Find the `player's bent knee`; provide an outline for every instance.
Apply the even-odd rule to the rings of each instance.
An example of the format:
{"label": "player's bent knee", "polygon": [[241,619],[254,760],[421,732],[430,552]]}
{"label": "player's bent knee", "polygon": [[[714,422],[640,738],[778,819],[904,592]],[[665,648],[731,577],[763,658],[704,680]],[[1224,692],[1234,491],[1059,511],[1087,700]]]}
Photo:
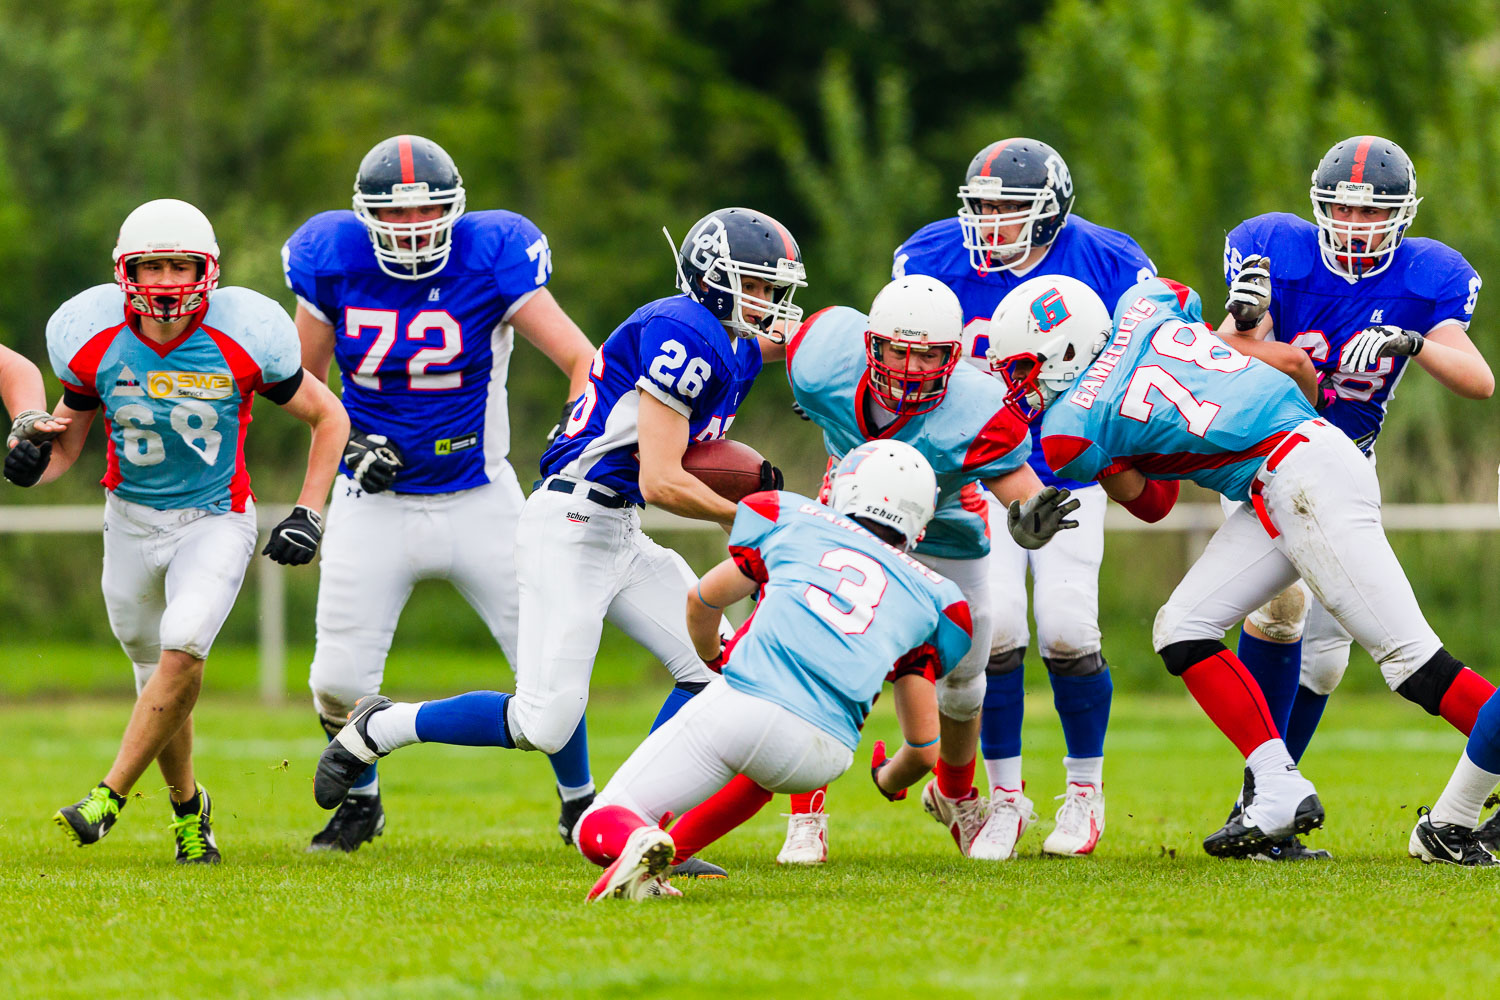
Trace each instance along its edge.
{"label": "player's bent knee", "polygon": [[1456,678],[1464,669],[1464,664],[1447,652],[1445,648],[1440,648],[1437,652],[1404,680],[1393,686],[1396,693],[1420,706],[1431,715],[1440,715],[1442,699]]}
{"label": "player's bent knee", "polygon": [[1246,621],[1270,641],[1282,643],[1296,642],[1302,638],[1307,615],[1307,596],[1301,584],[1293,584],[1247,616]]}
{"label": "player's bent knee", "polygon": [[1347,649],[1343,658],[1329,657],[1312,657],[1307,655],[1304,648],[1304,656],[1298,684],[1319,695],[1330,695],[1336,689],[1348,667]]}
{"label": "player's bent knee", "polygon": [[1180,676],[1193,666],[1226,651],[1227,647],[1220,641],[1199,639],[1171,643],[1160,649],[1159,653],[1168,672],[1174,676]]}
{"label": "player's bent knee", "polygon": [[960,722],[967,722],[978,716],[982,709],[986,686],[984,673],[980,672],[968,677],[961,677],[950,674],[940,679],[936,686],[936,694],[939,711],[944,716]]}
{"label": "player's bent knee", "polygon": [[985,669],[986,675],[995,676],[1007,674],[1021,668],[1024,662],[1025,646],[1005,650],[991,655]]}
{"label": "player's bent knee", "polygon": [[1096,675],[1108,668],[1101,651],[1097,651],[1070,658],[1043,657],[1044,664],[1050,673],[1060,676],[1083,678]]}

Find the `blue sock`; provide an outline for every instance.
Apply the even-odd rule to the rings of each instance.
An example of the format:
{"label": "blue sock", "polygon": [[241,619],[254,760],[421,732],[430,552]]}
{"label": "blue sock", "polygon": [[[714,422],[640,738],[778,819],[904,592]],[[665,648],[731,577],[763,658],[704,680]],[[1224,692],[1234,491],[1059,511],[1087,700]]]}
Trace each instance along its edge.
{"label": "blue sock", "polygon": [[1086,677],[1065,676],[1049,673],[1056,708],[1061,722],[1068,754],[1071,758],[1090,758],[1103,756],[1104,741],[1110,713],[1113,686],[1110,672],[1107,667],[1100,672]]}
{"label": "blue sock", "polygon": [[1020,757],[1022,746],[1021,732],[1024,713],[1024,667],[1017,668],[1003,673],[986,675],[986,691],[983,704],[980,741],[983,758],[992,760]]}
{"label": "blue sock", "polygon": [[654,732],[675,715],[689,700],[706,687],[707,683],[691,682],[678,682],[670,691],[649,731]]}
{"label": "blue sock", "polygon": [[564,747],[555,754],[550,755],[549,760],[559,785],[569,788],[578,788],[591,783],[591,773],[589,764],[587,730],[586,718],[581,718],[572,736]]}
{"label": "blue sock", "polygon": [[441,700],[423,703],[416,716],[416,731],[419,740],[453,745],[514,747],[505,722],[505,709],[511,694],[492,691],[476,691]]}
{"label": "blue sock", "polygon": [[1263,692],[1272,720],[1281,734],[1287,733],[1292,707],[1297,695],[1300,674],[1302,645],[1300,640],[1294,643],[1274,643],[1251,635],[1242,631],[1238,645],[1238,656]]}
{"label": "blue sock", "polygon": [[1491,695],[1479,711],[1466,748],[1466,754],[1477,767],[1492,773],[1500,773],[1500,692]]}
{"label": "blue sock", "polygon": [[1305,687],[1298,687],[1289,722],[1285,730],[1285,743],[1294,762],[1299,762],[1306,750],[1323,714],[1329,696],[1316,693]]}
{"label": "blue sock", "polygon": [[[368,789],[378,781],[378,762],[373,762],[364,770],[351,788],[349,794],[361,794],[363,790]],[[326,738],[331,742],[336,734],[327,732],[327,724],[322,725]]]}

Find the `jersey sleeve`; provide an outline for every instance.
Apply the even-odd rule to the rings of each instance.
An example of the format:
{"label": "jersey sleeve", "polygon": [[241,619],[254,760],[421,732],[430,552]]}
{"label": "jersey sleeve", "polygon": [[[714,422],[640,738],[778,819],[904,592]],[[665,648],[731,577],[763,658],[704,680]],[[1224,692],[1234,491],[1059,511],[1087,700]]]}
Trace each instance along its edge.
{"label": "jersey sleeve", "polygon": [[327,269],[321,266],[324,254],[328,252],[333,238],[320,223],[324,216],[317,216],[302,225],[283,245],[282,256],[285,281],[300,302],[320,321],[332,325],[339,312],[338,302],[334,293],[333,282],[325,273]]}
{"label": "jersey sleeve", "polygon": [[761,548],[781,521],[781,515],[787,495],[772,491],[750,494],[739,502],[728,545],[729,554],[743,575],[763,585],[769,581]]}
{"label": "jersey sleeve", "polygon": [[1048,465],[1058,476],[1086,483],[1094,481],[1114,463],[1112,457],[1094,442],[1086,438],[1062,433],[1049,433],[1044,429],[1041,444]]}
{"label": "jersey sleeve", "polygon": [[1135,240],[1120,233],[1110,253],[1102,263],[1098,290],[1107,307],[1111,309],[1129,289],[1138,283],[1156,276],[1157,270],[1154,264]]}
{"label": "jersey sleeve", "polygon": [[294,323],[278,302],[246,289],[245,327],[242,345],[260,369],[262,387],[275,385],[300,373],[302,369],[300,340]]}
{"label": "jersey sleeve", "polygon": [[636,384],[641,391],[648,393],[686,418],[691,419],[695,401],[713,381],[731,378],[731,372],[718,370],[725,364],[709,346],[700,332],[685,324],[666,316],[655,316],[641,328],[639,362],[641,374]]}
{"label": "jersey sleeve", "polygon": [[494,265],[494,276],[500,294],[507,302],[507,313],[513,310],[519,302],[547,284],[552,274],[551,253],[547,238],[535,224],[525,217],[517,215],[511,218],[507,233],[499,248]]}
{"label": "jersey sleeve", "polygon": [[116,324],[124,318],[121,306],[124,298],[114,285],[99,285],[75,296],[58,308],[48,320],[45,336],[50,364],[64,387],[66,402],[76,410],[98,406],[99,397],[95,380],[104,341],[95,341],[96,336],[109,327],[111,317]]}
{"label": "jersey sleeve", "polygon": [[1240,224],[1230,231],[1226,239],[1224,254],[1224,273],[1226,286],[1237,278],[1245,258],[1257,254],[1265,254],[1267,251],[1258,228],[1247,221]]}
{"label": "jersey sleeve", "polygon": [[1418,332],[1425,333],[1443,324],[1455,322],[1468,329],[1482,285],[1482,280],[1474,269],[1463,257],[1455,255],[1456,259],[1448,269],[1448,274],[1440,283],[1435,291],[1433,312],[1427,328]]}
{"label": "jersey sleeve", "polygon": [[1005,403],[1005,391],[999,379],[976,373],[979,377],[969,380],[984,390],[982,412],[989,414],[985,422],[973,435],[964,456],[964,470],[980,479],[995,478],[1016,470],[1026,463],[1032,451],[1029,426],[1012,413]]}
{"label": "jersey sleeve", "polygon": [[940,676],[952,670],[968,652],[972,643],[973,631],[970,609],[956,586],[945,580],[948,585],[944,590],[943,598],[947,602],[940,612],[931,642],[941,669]]}

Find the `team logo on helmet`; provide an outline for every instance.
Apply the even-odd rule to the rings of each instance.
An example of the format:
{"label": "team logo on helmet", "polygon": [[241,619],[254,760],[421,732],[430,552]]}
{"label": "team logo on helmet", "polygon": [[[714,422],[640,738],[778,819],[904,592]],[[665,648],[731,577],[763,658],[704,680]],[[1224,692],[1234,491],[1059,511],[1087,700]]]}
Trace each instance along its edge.
{"label": "team logo on helmet", "polygon": [[1053,287],[1031,303],[1031,312],[1037,323],[1037,327],[1040,332],[1048,332],[1059,323],[1069,318],[1070,314],[1059,290]]}

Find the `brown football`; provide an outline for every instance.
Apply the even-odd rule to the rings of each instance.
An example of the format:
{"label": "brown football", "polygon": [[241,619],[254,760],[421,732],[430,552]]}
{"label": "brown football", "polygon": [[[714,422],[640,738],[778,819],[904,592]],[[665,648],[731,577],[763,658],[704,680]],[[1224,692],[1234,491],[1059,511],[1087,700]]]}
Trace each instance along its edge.
{"label": "brown football", "polygon": [[691,444],[684,453],[682,463],[684,470],[692,474],[721,497],[734,503],[761,489],[761,470],[764,459],[756,450],[742,443],[727,439],[721,439]]}

